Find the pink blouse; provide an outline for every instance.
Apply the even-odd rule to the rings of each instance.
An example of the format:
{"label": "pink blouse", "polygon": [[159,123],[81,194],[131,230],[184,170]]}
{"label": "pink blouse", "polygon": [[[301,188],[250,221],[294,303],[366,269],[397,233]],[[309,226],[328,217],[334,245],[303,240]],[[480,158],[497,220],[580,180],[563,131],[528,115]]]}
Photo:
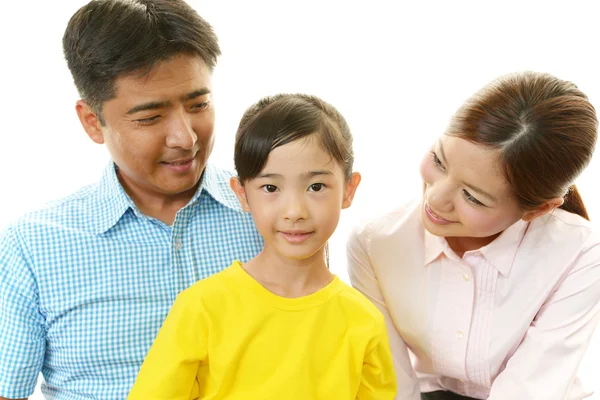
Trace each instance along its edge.
{"label": "pink blouse", "polygon": [[349,273],[352,284],[363,293],[379,308],[386,318],[399,386],[398,400],[418,400],[420,392],[447,390],[471,397],[494,400],[522,399],[533,400],[581,399],[590,396],[581,387],[576,377],[578,367],[600,317],[600,238],[583,218],[560,209],[530,222],[519,221],[505,231],[494,241],[481,249],[467,252],[460,258],[452,251],[444,238],[434,236],[425,230],[420,219],[420,203],[413,203],[362,226],[353,232],[348,244]]}

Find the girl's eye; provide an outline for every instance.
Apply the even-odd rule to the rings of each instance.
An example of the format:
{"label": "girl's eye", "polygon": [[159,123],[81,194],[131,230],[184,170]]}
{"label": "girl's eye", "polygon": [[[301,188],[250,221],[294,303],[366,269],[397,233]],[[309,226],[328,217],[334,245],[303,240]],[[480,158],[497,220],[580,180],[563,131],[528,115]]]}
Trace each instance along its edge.
{"label": "girl's eye", "polygon": [[431,151],[431,153],[433,160],[434,164],[439,168],[443,170],[445,170],[445,169],[441,161],[438,157],[435,151]]}
{"label": "girl's eye", "polygon": [[323,183],[317,183],[310,185],[309,190],[315,192],[317,192],[322,191],[325,186]]}
{"label": "girl's eye", "polygon": [[468,201],[476,205],[484,205],[474,197],[467,191],[463,189],[463,194],[464,196],[467,200]]}
{"label": "girl's eye", "polygon": [[265,192],[269,193],[273,193],[277,191],[279,189],[276,186],[272,185],[263,185],[262,188]]}

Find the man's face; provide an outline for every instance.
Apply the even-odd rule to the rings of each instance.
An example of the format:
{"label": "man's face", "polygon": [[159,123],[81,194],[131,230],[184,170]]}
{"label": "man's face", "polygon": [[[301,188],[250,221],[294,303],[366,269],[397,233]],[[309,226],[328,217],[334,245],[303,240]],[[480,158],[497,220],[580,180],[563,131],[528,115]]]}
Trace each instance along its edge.
{"label": "man's face", "polygon": [[120,77],[115,81],[116,97],[104,103],[102,113],[105,125],[97,123],[98,131],[95,137],[86,129],[94,141],[106,144],[111,156],[118,168],[118,176],[126,191],[136,197],[144,196],[153,198],[192,197],[196,189],[214,144],[214,112],[211,93],[211,72],[202,59],[196,56],[182,54],[155,65],[147,75],[141,76],[136,73]]}

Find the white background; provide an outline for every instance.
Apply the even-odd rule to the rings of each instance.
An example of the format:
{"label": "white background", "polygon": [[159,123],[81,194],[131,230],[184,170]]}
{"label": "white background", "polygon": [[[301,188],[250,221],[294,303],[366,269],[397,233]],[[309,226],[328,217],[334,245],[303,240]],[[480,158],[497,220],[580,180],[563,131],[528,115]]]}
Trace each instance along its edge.
{"label": "white background", "polygon": [[[232,169],[233,140],[238,122],[246,107],[265,95],[281,92],[305,92],[315,94],[334,104],[346,117],[355,135],[356,169],[364,175],[354,206],[345,212],[331,243],[331,269],[346,281],[344,242],[349,230],[359,219],[390,208],[419,194],[418,164],[427,147],[442,133],[452,113],[468,96],[495,77],[510,72],[528,69],[549,72],[576,83],[600,110],[599,55],[600,25],[593,1],[484,1],[358,2],[322,0],[294,1],[189,1],[213,25],[219,37],[223,53],[214,75],[217,113],[217,142],[211,160],[218,165]],[[105,149],[91,142],[80,126],[73,107],[78,97],[62,55],[61,38],[69,18],[85,1],[76,0],[4,2],[0,27],[0,74],[2,93],[0,97],[0,174],[2,186],[1,228],[21,214],[45,202],[66,195],[98,179],[109,158]],[[600,170],[598,156],[578,182],[592,219],[600,219],[600,191],[597,183]],[[593,372],[600,354],[600,339],[595,339],[582,365],[582,379],[589,385],[598,380]],[[42,399],[38,390],[32,399]]]}

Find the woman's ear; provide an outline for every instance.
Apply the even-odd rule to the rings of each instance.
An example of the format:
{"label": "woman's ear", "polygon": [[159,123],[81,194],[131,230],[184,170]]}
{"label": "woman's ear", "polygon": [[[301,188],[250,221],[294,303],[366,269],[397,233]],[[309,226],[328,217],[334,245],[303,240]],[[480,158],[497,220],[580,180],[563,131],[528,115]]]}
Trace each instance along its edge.
{"label": "woman's ear", "polygon": [[245,189],[241,181],[236,177],[230,177],[230,187],[234,192],[238,200],[244,211],[250,212],[250,210],[246,195]]}
{"label": "woman's ear", "polygon": [[344,196],[342,204],[342,210],[351,206],[351,205],[357,189],[361,181],[361,176],[359,172],[354,172],[346,183],[345,187]]}
{"label": "woman's ear", "polygon": [[523,215],[522,219],[527,222],[533,221],[533,220],[546,214],[552,211],[556,208],[561,206],[564,202],[564,198],[560,197],[557,197],[546,202],[535,209],[527,212]]}

